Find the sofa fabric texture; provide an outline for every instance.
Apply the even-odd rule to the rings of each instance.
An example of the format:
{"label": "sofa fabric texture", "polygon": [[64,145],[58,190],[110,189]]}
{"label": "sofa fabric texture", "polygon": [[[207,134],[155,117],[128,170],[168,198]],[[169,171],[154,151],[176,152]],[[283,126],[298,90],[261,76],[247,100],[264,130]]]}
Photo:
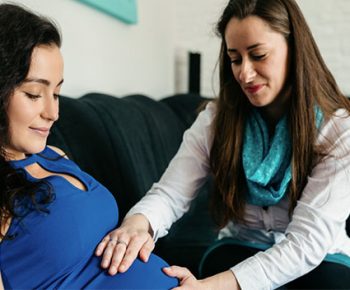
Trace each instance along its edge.
{"label": "sofa fabric texture", "polygon": [[[184,131],[191,126],[197,115],[198,108],[205,99],[197,95],[188,94],[176,95],[157,101],[142,95],[132,95],[120,98],[108,95],[96,93],[91,93],[77,99],[66,97],[60,97],[60,117],[53,127],[48,143],[61,149],[85,171],[92,175],[112,192],[117,201],[120,213],[119,224],[130,207],[134,204],[146,193],[153,183],[158,181],[170,161],[177,151],[181,143]],[[193,203],[188,213],[176,223],[172,227],[168,235],[157,242],[155,252],[169,263],[187,267],[196,274],[201,256],[209,245],[215,240],[216,234],[208,209],[208,199],[212,182],[208,180]]]}

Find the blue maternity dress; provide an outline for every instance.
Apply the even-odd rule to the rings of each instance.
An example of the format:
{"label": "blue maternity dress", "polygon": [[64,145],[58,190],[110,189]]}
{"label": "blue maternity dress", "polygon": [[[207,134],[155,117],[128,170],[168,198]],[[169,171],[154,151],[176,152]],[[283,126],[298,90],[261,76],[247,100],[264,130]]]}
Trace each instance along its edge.
{"label": "blue maternity dress", "polygon": [[[32,210],[23,217],[13,219],[7,235],[14,239],[4,239],[0,244],[0,268],[5,289],[119,289],[125,290],[148,289],[170,289],[177,286],[178,282],[176,278],[171,278],[164,274],[161,269],[167,265],[163,260],[152,254],[147,264],[137,259],[127,272],[111,276],[105,270],[100,267],[101,258],[94,255],[96,247],[103,237],[117,226],[118,218],[118,207],[112,194],[102,185],[89,175],[81,170],[74,162],[65,158],[60,158],[56,152],[47,147],[41,154],[34,154],[25,159],[11,162],[12,166],[25,169],[29,165],[36,163],[50,172],[63,173],[74,177],[83,183],[86,190],[79,189],[62,176],[55,175],[45,178],[51,184],[54,194],[54,200],[46,207],[48,212]],[[33,181],[37,180],[25,171],[28,178]]]}

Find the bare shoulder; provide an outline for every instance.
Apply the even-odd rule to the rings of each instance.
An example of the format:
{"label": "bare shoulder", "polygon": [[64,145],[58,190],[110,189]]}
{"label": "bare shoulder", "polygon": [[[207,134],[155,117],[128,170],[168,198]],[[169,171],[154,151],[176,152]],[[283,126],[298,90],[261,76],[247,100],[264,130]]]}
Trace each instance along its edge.
{"label": "bare shoulder", "polygon": [[60,155],[67,159],[69,159],[65,152],[59,148],[51,145],[47,145],[48,147]]}

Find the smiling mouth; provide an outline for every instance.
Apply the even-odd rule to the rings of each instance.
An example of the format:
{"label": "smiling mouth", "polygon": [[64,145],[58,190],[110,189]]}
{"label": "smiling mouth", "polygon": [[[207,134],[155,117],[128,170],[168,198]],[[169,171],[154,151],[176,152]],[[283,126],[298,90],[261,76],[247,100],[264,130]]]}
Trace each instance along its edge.
{"label": "smiling mouth", "polygon": [[258,93],[257,92],[265,86],[263,85],[253,85],[255,86],[250,86],[245,88],[245,90],[252,94]]}
{"label": "smiling mouth", "polygon": [[43,137],[47,137],[49,135],[50,131],[50,129],[48,128],[35,128],[31,127],[29,128],[37,134]]}

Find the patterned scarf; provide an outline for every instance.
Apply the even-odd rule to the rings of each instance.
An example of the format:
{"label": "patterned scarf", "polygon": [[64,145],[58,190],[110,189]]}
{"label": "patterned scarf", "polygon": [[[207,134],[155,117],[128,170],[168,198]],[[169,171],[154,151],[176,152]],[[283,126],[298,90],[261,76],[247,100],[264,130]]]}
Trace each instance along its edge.
{"label": "patterned scarf", "polygon": [[[292,177],[291,170],[291,162],[292,150],[291,137],[288,129],[287,116],[282,117],[276,125],[274,135],[269,138],[268,126],[258,111],[259,110],[253,109],[246,123],[243,144],[242,161],[248,188],[247,202],[254,205],[261,206],[270,206],[278,203],[285,195]],[[319,108],[315,107],[316,126],[319,128],[323,119],[323,114]]]}

